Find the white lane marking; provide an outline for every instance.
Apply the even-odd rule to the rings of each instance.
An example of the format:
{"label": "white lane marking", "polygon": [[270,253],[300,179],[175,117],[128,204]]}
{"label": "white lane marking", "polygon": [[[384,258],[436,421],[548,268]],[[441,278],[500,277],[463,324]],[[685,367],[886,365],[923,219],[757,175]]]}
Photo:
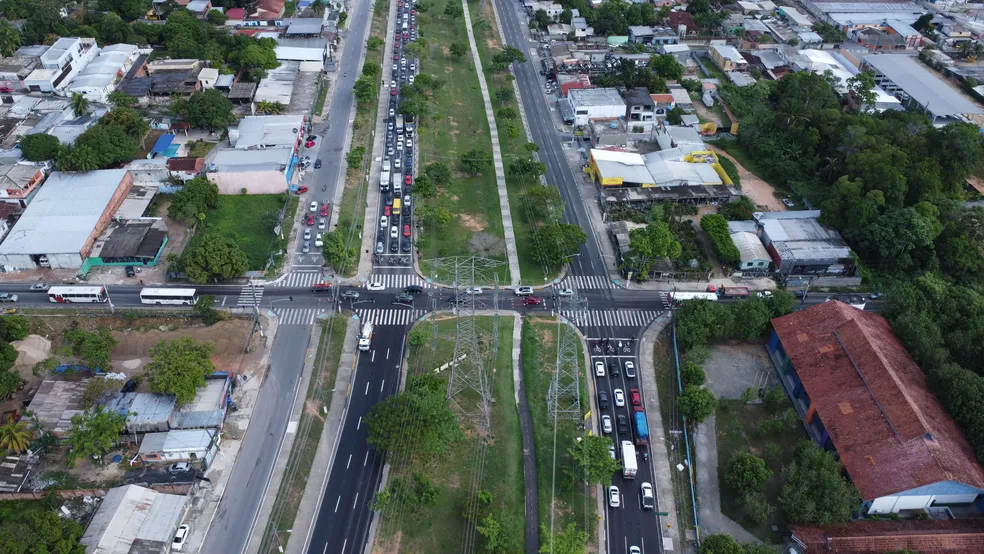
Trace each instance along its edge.
{"label": "white lane marking", "polygon": [[336,513],[337,513],[341,498],[340,495],[336,501],[336,505],[334,511]]}
{"label": "white lane marking", "polygon": [[349,469],[351,463],[352,457],[351,453],[348,458],[347,464],[346,465],[346,469]]}
{"label": "white lane marking", "polygon": [[361,426],[361,423],[362,417],[360,416],[358,421],[357,424],[357,428],[358,430]]}

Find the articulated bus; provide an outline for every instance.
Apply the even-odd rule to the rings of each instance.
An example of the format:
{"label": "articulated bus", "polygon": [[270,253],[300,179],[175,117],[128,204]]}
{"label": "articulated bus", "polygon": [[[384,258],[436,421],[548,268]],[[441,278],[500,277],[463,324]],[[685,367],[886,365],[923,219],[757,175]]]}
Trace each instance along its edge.
{"label": "articulated bus", "polygon": [[108,299],[105,287],[99,286],[51,286],[47,292],[50,302],[63,303],[105,303]]}
{"label": "articulated bus", "polygon": [[140,299],[142,304],[167,305],[193,305],[197,303],[198,297],[196,294],[196,289],[190,288],[143,288],[140,293]]}

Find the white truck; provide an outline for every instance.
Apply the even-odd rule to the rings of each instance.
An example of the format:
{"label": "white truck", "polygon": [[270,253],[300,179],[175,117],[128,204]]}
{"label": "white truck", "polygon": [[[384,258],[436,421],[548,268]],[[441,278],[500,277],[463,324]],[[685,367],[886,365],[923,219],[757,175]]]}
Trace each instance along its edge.
{"label": "white truck", "polygon": [[391,176],[390,171],[384,171],[386,170],[380,172],[380,190],[383,192],[387,192],[390,187],[390,182]]}
{"label": "white truck", "polygon": [[398,114],[396,118],[396,128],[397,134],[403,133],[404,129],[404,114]]}
{"label": "white truck", "polygon": [[622,441],[623,478],[634,479],[638,470],[635,445],[630,441]]}
{"label": "white truck", "polygon": [[363,325],[361,333],[358,340],[358,347],[360,351],[368,351],[370,348],[374,327],[372,323],[368,322]]}

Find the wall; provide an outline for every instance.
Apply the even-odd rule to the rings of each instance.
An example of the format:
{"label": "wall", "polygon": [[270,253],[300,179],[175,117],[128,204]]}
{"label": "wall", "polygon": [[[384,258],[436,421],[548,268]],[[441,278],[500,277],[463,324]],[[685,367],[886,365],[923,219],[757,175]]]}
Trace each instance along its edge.
{"label": "wall", "polygon": [[[88,256],[95,241],[107,227],[115,214],[131,189],[133,185],[133,181],[128,171],[119,184],[114,194],[107,205],[95,227],[91,232],[83,247],[81,253],[83,257]],[[80,264],[73,266],[78,268]]]}
{"label": "wall", "polygon": [[240,194],[243,188],[247,188],[247,194],[275,194],[285,192],[287,188],[287,181],[285,175],[279,171],[269,170],[267,171],[237,172],[213,172],[207,173],[207,178],[218,186],[220,194]]}

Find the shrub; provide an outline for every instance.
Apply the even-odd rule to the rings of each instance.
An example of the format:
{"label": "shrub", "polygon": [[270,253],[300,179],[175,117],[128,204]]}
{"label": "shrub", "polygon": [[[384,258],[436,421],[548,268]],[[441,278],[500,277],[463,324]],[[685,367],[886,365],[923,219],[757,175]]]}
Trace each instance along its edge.
{"label": "shrub", "polygon": [[719,258],[722,263],[734,265],[740,261],[740,254],[738,250],[730,236],[727,221],[723,215],[719,214],[710,214],[703,217],[700,222],[701,228],[707,233],[713,244]]}
{"label": "shrub", "polygon": [[762,492],[765,488],[766,483],[773,473],[768,467],[763,459],[747,451],[737,453],[728,461],[724,477],[725,483],[739,493],[743,495],[752,492]]}
{"label": "shrub", "polygon": [[688,360],[683,362],[680,369],[682,382],[685,387],[690,385],[699,386],[703,385],[706,380],[706,374],[697,363]]}

